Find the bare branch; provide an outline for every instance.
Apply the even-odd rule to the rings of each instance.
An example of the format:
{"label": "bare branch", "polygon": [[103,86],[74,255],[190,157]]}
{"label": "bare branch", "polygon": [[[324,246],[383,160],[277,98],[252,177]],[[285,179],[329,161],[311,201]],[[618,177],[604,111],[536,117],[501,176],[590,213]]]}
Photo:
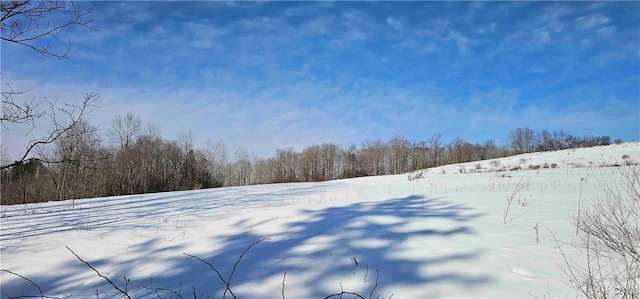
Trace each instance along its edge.
{"label": "bare branch", "polygon": [[207,265],[213,270],[227,287],[228,289],[229,285],[218,270],[210,263],[194,255],[184,253],[182,254],[193,258],[194,258]]}
{"label": "bare branch", "polygon": [[6,122],[21,124],[26,123],[33,123],[37,119],[45,115],[45,112],[41,111],[36,111],[40,102],[35,102],[35,99],[27,100],[20,104],[14,101],[13,97],[27,93],[29,91],[15,91],[8,83],[7,85],[8,91],[2,91],[2,115],[0,118],[0,122],[4,124]]}
{"label": "bare branch", "polygon": [[[61,163],[70,162],[65,160],[57,161],[47,161],[47,159],[31,158],[27,158],[36,147],[40,146],[50,144],[61,138],[74,129],[76,125],[83,121],[83,117],[90,113],[95,102],[98,98],[97,94],[89,93],[84,98],[80,105],[73,105],[64,103],[65,107],[56,107],[56,101],[52,102],[45,99],[45,103],[49,106],[50,111],[49,116],[51,118],[54,128],[44,137],[39,139],[35,139],[29,142],[23,155],[17,160],[10,164],[1,166],[0,170],[8,168],[22,163],[29,160],[37,160],[48,163]],[[64,123],[61,119],[61,114],[66,121]],[[79,135],[86,133],[87,132],[79,131]]]}
{"label": "bare branch", "polygon": [[[368,299],[367,298],[360,294],[353,292],[344,291],[342,284],[340,284],[341,290],[339,293],[336,293],[328,295],[323,299],[333,298],[331,297],[337,297],[341,298],[345,295],[352,295],[356,298],[364,299]],[[370,290],[369,299],[372,299],[374,293],[378,286],[379,278],[379,271],[380,270],[376,269],[376,277],[375,284],[371,291]],[[283,283],[284,285],[284,280]]]}
{"label": "bare branch", "polygon": [[[242,253],[236,261],[230,274],[227,280],[227,284],[229,285],[231,284],[231,280],[235,272],[237,267],[241,260],[248,251],[254,246],[266,240],[271,240],[268,238],[263,238],[261,239],[256,241],[247,247]],[[231,291],[228,287],[227,289],[228,289],[230,293]]]}
{"label": "bare branch", "polygon": [[269,240],[269,238],[262,238],[249,245],[241,254],[238,258],[234,264],[233,268],[227,279],[225,280],[220,272],[210,263],[196,256],[185,253],[182,254],[196,259],[206,264],[217,274],[220,279],[226,286],[224,293],[222,298],[226,298],[227,291],[229,292],[233,298],[237,298],[231,289],[231,280],[236,270],[238,265],[246,253],[254,246],[266,240]]}
{"label": "bare branch", "polygon": [[155,292],[158,297],[158,298],[162,298],[159,293],[159,291],[169,292],[170,293],[176,296],[176,299],[184,299],[179,292],[177,292],[171,289],[158,287],[157,288],[147,287],[143,287],[146,289],[155,291]]}
{"label": "bare branch", "polygon": [[379,273],[378,269],[376,269],[376,277],[375,284],[372,290],[371,290],[369,298],[371,299],[377,287],[378,287]]}
{"label": "bare branch", "polygon": [[41,298],[44,298],[44,296],[41,288],[34,282],[30,279],[14,272],[8,270],[2,269],[0,269],[0,272],[5,272],[21,278],[29,282],[38,289],[39,293]]}
{"label": "bare branch", "polygon": [[337,293],[329,295],[323,298],[326,299],[336,297],[340,297],[340,298],[345,295],[352,295],[356,298],[365,299],[367,299],[361,295],[357,293],[344,291],[339,292],[341,293]]}
{"label": "bare branch", "polygon": [[79,6],[71,1],[62,1],[52,0],[42,1],[20,0],[2,0],[0,5],[2,10],[0,29],[2,31],[1,40],[24,46],[46,57],[54,57],[60,59],[67,59],[71,46],[70,38],[62,50],[55,50],[51,44],[42,45],[35,43],[36,40],[50,38],[57,38],[60,33],[65,29],[72,26],[80,26],[93,30],[90,26],[91,20],[84,20],[88,15],[92,13],[93,7],[85,11],[80,10]]}
{"label": "bare branch", "polygon": [[100,277],[105,279],[105,280],[111,284],[111,286],[124,295],[125,298],[132,299],[126,291],[121,289],[116,285],[107,277],[103,275],[89,263],[85,261],[81,258],[72,250],[67,246],[65,246],[76,258],[85,264],[91,269]]}
{"label": "bare branch", "polygon": [[285,299],[286,299],[285,294],[285,283],[286,277],[286,273],[285,271],[283,275],[282,286],[282,298]]}
{"label": "bare branch", "polygon": [[[13,297],[7,295],[7,297],[11,299],[28,298],[39,298],[56,299],[60,299],[60,297],[55,297],[44,295],[42,289],[32,280],[26,277],[14,272],[10,271],[11,270],[0,269],[0,272],[5,272],[18,277],[27,281],[32,284],[32,285],[38,289],[39,295],[22,295]],[[7,294],[2,293],[5,295]]]}

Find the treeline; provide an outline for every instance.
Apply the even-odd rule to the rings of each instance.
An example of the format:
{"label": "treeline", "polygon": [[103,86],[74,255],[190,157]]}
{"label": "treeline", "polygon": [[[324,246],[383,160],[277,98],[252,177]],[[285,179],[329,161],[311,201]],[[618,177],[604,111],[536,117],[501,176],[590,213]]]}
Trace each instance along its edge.
{"label": "treeline", "polygon": [[164,139],[153,126],[144,130],[140,119],[130,114],[116,117],[107,133],[107,140],[101,139],[97,129],[86,122],[79,122],[64,136],[56,141],[49,151],[41,150],[38,158],[25,161],[2,171],[2,204],[14,204],[58,200],[205,188],[259,184],[322,181],[367,176],[396,174],[448,164],[498,158],[516,154],[538,151],[548,151],[610,144],[609,136],[591,136],[577,137],[560,132],[544,131],[537,133],[528,128],[519,128],[509,133],[509,144],[499,145],[490,140],[483,143],[471,143],[458,138],[444,145],[439,134],[433,135],[428,141],[411,142],[399,136],[387,141],[378,140],[365,142],[359,146],[353,145],[345,147],[332,143],[308,146],[299,152],[290,147],[277,150],[272,158],[250,157],[246,150],[236,151],[232,158],[223,142],[211,143],[202,149],[194,149],[194,135],[190,133],[180,134],[176,140]]}

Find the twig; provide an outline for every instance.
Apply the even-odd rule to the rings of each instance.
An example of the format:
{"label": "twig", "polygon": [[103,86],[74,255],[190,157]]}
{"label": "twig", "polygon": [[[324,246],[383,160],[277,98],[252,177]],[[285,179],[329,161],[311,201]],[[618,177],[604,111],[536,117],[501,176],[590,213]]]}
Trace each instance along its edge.
{"label": "twig", "polygon": [[[218,276],[223,283],[224,283],[226,287],[222,298],[225,299],[228,291],[234,299],[238,299],[237,298],[231,289],[231,280],[236,270],[238,265],[246,253],[254,246],[266,240],[269,240],[269,238],[262,238],[249,245],[241,254],[235,262],[231,272],[226,280],[225,280],[220,272],[210,263],[196,256],[190,254],[184,253],[183,254],[190,257],[194,258],[209,266]],[[195,292],[194,295],[195,297]]]}
{"label": "twig", "polygon": [[522,176],[515,187],[511,195],[507,195],[507,203],[504,210],[503,215],[503,224],[507,225],[506,224],[513,220],[513,219],[508,220],[507,222],[507,217],[509,212],[510,206],[512,202],[515,197],[525,186],[525,184],[521,184],[524,176]]}
{"label": "twig", "polygon": [[364,282],[366,285],[368,273],[369,271],[368,264],[364,265],[366,266],[366,271],[364,277]]}
{"label": "twig", "polygon": [[[231,294],[230,283],[231,285],[231,280],[235,272],[237,267],[241,260],[248,251],[254,246],[266,240],[271,240],[268,238],[263,238],[256,241],[247,247],[242,253],[236,261],[230,274],[227,280],[227,289]],[[223,295],[223,298],[225,298],[226,293],[226,289]],[[235,295],[232,297],[236,298]]]}
{"label": "twig", "polygon": [[[229,285],[226,280],[222,277],[221,273],[211,264],[205,260],[193,255],[185,253],[182,254],[196,259],[207,265],[214,271],[227,287],[229,286]],[[194,294],[195,296],[195,291]]]}
{"label": "twig", "polygon": [[367,299],[361,295],[357,293],[351,292],[342,291],[339,293],[337,293],[329,295],[323,298],[326,299],[339,296],[340,297],[342,297],[344,295],[352,295],[356,297],[356,298],[365,299]]}
{"label": "twig", "polygon": [[373,295],[374,292],[378,286],[379,274],[379,272],[377,268],[376,271],[376,277],[375,284],[372,290],[371,290],[369,298],[371,299]]}
{"label": "twig", "polygon": [[39,293],[39,295],[27,295],[15,297],[9,297],[12,298],[38,298],[36,297],[45,298],[60,298],[58,297],[53,297],[44,295],[41,288],[33,281],[30,279],[17,273],[10,271],[11,270],[0,269],[0,272],[5,272],[23,279],[27,281],[33,285],[34,287],[38,289]]}
{"label": "twig", "polygon": [[[367,298],[360,294],[353,292],[344,291],[342,284],[341,282],[340,285],[341,291],[338,293],[331,294],[323,298],[326,299],[336,297],[342,298],[345,295],[352,295],[356,298],[363,299],[367,299]],[[379,271],[380,270],[376,269],[376,279],[375,284],[371,291],[369,295],[369,299],[373,298],[373,295],[378,286],[379,276]]]}
{"label": "twig", "polygon": [[[159,299],[161,299],[162,298],[159,293],[158,291],[163,291],[171,293],[176,296],[176,299],[184,299],[180,294],[180,293],[175,291],[171,289],[158,287],[159,288],[145,287],[144,288],[144,289],[151,290],[155,291]],[[180,288],[181,290],[181,285]]]}
{"label": "twig", "polygon": [[286,299],[285,294],[285,284],[286,276],[286,272],[284,272],[282,284],[282,298],[285,299]]}
{"label": "twig", "polygon": [[[560,244],[557,238],[553,232],[546,226],[543,224],[541,224],[552,236],[562,256],[566,266],[567,266],[569,273],[567,273],[571,276],[570,279],[577,283],[578,283],[578,279],[574,272],[573,271],[572,267],[566,255],[562,249]],[[580,291],[584,292],[580,289]],[[585,293],[585,295],[589,295],[587,294]]]}
{"label": "twig", "polygon": [[576,236],[578,235],[579,231],[580,223],[581,205],[582,199],[581,201],[582,184],[585,180],[586,182],[585,178],[581,178],[580,187],[579,199],[578,206],[576,224]]}
{"label": "twig", "polygon": [[107,277],[103,275],[96,269],[77,255],[76,253],[67,246],[65,246],[77,259],[84,263],[91,269],[100,277],[104,278],[105,280],[111,284],[111,286],[121,293],[126,297],[124,298],[132,299],[129,294],[125,291],[121,289],[116,285]]}

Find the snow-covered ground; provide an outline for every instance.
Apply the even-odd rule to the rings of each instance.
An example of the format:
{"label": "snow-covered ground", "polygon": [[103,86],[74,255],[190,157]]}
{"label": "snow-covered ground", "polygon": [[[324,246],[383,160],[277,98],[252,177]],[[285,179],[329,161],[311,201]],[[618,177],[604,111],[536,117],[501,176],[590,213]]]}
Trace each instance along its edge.
{"label": "snow-covered ground", "polygon": [[[587,201],[598,200],[604,184],[615,184],[620,180],[619,165],[640,161],[640,142],[592,148],[528,154],[500,159],[439,167],[412,174],[363,178],[317,183],[279,184],[91,199],[2,207],[0,240],[1,268],[31,279],[48,296],[96,297],[96,289],[100,298],[116,298],[119,294],[111,285],[75,257],[65,245],[135,298],[158,298],[155,288],[171,289],[185,297],[193,298],[193,286],[202,298],[221,298],[225,287],[210,266],[182,253],[193,255],[212,263],[226,279],[241,252],[257,240],[268,238],[250,249],[239,264],[231,281],[231,289],[238,298],[281,298],[284,279],[286,298],[322,298],[342,289],[369,296],[376,283],[376,270],[380,276],[373,297],[420,298],[484,297],[529,298],[533,296],[575,297],[577,292],[565,284],[559,266],[563,260],[547,226],[562,243],[565,254],[578,257],[569,244],[575,241],[575,228],[569,218],[576,213],[579,197]],[[39,295],[39,291],[29,282],[5,271],[0,273],[2,298],[24,295]],[[505,205],[519,181],[526,187],[515,195],[505,225],[502,218]],[[176,298],[175,293],[157,289],[161,298]]]}

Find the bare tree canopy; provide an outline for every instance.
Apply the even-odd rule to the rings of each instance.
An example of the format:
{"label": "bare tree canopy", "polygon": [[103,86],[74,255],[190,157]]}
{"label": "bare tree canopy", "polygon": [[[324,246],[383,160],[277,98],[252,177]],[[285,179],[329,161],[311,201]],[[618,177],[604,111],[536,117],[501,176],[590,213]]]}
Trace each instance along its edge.
{"label": "bare tree canopy", "polygon": [[[46,99],[42,102],[48,106],[48,113],[42,112],[35,113],[36,117],[30,116],[32,124],[35,119],[46,115],[50,118],[53,128],[44,136],[40,138],[31,140],[27,146],[25,151],[19,159],[10,164],[1,166],[0,170],[14,166],[31,159],[42,160],[38,158],[27,158],[38,146],[51,144],[63,136],[67,136],[70,134],[76,134],[80,135],[86,133],[82,130],[73,130],[77,125],[82,122],[83,118],[86,114],[90,113],[98,96],[90,93],[85,96],[81,104],[77,105],[65,104],[61,106],[56,106],[56,102],[47,100]],[[3,114],[4,108],[9,103],[14,103],[12,98],[3,94]],[[44,161],[50,163],[57,163],[65,161]],[[5,123],[5,118],[3,115],[2,122]]]}
{"label": "bare tree canopy", "polygon": [[112,143],[117,146],[121,149],[125,148],[129,148],[133,143],[139,134],[142,128],[142,120],[138,117],[132,113],[128,113],[125,115],[119,115],[115,117],[112,121],[112,127],[109,129],[108,134],[110,137]]}
{"label": "bare tree canopy", "polygon": [[3,0],[0,2],[2,14],[0,18],[1,40],[25,46],[46,57],[55,57],[61,59],[67,58],[71,47],[71,41],[69,40],[63,45],[63,49],[55,49],[50,43],[38,43],[37,40],[41,40],[49,37],[57,38],[60,33],[65,29],[71,26],[81,26],[91,29],[89,25],[91,21],[84,19],[92,12],[92,8],[85,11],[80,10],[79,6],[71,1],[48,1],[14,0],[9,1]]}
{"label": "bare tree canopy", "polygon": [[[0,21],[1,41],[12,43],[24,46],[46,57],[53,57],[61,59],[67,58],[71,45],[70,40],[60,49],[49,44],[51,38],[57,39],[64,29],[75,25],[89,28],[90,21],[85,20],[86,16],[91,13],[92,9],[83,11],[74,2],[62,1],[2,0],[0,4],[1,12]],[[74,130],[75,126],[82,121],[84,116],[91,111],[94,103],[97,99],[97,95],[90,93],[86,95],[80,104],[76,105],[66,103],[58,104],[57,100],[51,101],[45,98],[41,100],[31,99],[22,99],[27,91],[16,91],[7,83],[6,88],[2,90],[2,114],[0,122],[6,128],[8,123],[17,124],[31,124],[31,132],[35,127],[36,120],[46,117],[50,118],[51,128],[40,138],[34,138],[27,144],[24,152],[19,159],[11,163],[0,166],[0,170],[20,164],[27,160],[44,160],[39,158],[28,158],[37,147],[50,144],[63,136],[71,134],[83,134],[82,130]]]}

